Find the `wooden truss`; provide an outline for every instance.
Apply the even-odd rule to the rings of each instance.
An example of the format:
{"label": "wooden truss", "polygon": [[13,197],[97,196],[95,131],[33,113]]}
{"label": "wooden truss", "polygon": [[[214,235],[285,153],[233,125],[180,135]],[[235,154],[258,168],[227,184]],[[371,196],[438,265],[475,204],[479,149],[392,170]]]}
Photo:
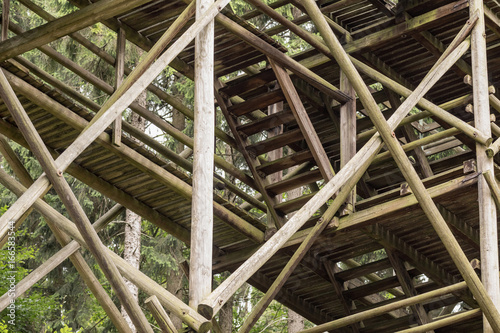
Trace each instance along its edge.
{"label": "wooden truss", "polygon": [[[163,331],[176,332],[166,310],[197,332],[218,331],[214,316],[246,281],[266,292],[238,331],[248,333],[273,299],[281,301],[318,325],[302,332],[344,331],[362,332],[368,325],[388,331],[426,332],[466,322],[487,332],[500,332],[500,297],[496,206],[500,206],[500,190],[495,176],[500,130],[489,107],[500,113],[500,102],[495,95],[496,72],[488,77],[487,42],[500,40],[500,23],[489,3],[481,1],[401,1],[396,7],[383,0],[296,1],[282,0],[268,5],[259,0],[246,1],[257,9],[239,18],[226,7],[231,0],[165,1],[178,9],[175,15],[163,19],[169,25],[147,36],[125,20],[160,4],[147,0],[69,1],[81,9],[62,18],[55,18],[28,0],[18,1],[48,22],[25,33],[9,19],[9,0],[3,2],[0,85],[1,108],[0,131],[0,152],[12,168],[20,183],[0,168],[0,182],[19,198],[0,219],[0,244],[5,245],[10,222],[18,228],[34,208],[44,216],[62,249],[18,284],[16,298],[69,257],[120,333],[131,330],[78,251],[82,246],[92,253],[139,332],[154,332],[144,313],[123,282],[123,276],[149,295],[146,305]],[[183,302],[103,245],[97,232],[127,207],[191,246],[189,305]],[[21,54],[36,48],[111,96],[101,107],[25,59]],[[115,88],[57,52],[47,44],[67,34],[116,69]],[[119,203],[92,225],[64,177],[66,171]],[[169,65],[196,83],[194,112],[151,82]],[[146,89],[194,121],[195,133],[193,139],[134,101]],[[188,148],[179,155],[121,120],[121,112],[128,107]],[[117,58],[108,54],[76,32],[100,21],[117,32]],[[292,58],[270,36],[288,29],[313,47],[308,52]],[[403,47],[407,38],[427,51],[425,62],[413,73],[389,43]],[[33,181],[8,144],[9,138],[31,150],[45,172]],[[214,136],[242,154],[250,173],[245,173],[214,153]],[[365,5],[380,15],[372,23],[348,30],[339,12],[356,12]],[[464,302],[470,310],[437,319],[430,316],[429,305],[439,296],[451,305]],[[446,167],[434,165],[427,155],[462,144],[471,151],[449,159]],[[148,52],[132,71],[123,64],[126,39]],[[455,195],[471,196],[471,190],[478,194],[477,215],[466,214],[449,198]],[[52,186],[70,214],[71,222],[42,200]],[[245,21],[264,13],[278,23],[267,32],[259,32]],[[362,266],[351,258],[381,248],[386,250],[388,258]],[[418,232],[403,222],[410,212],[432,242],[429,250],[420,242]],[[214,181],[246,202],[236,207],[214,193]],[[276,12],[276,8],[290,3],[304,13],[293,21]],[[214,172],[215,166],[259,193],[253,196]],[[307,186],[312,193],[285,202],[279,199],[282,193]],[[214,100],[227,121],[230,134],[214,126]],[[427,290],[415,285],[412,277],[424,273],[433,283]],[[212,291],[212,274],[230,270],[230,276]],[[134,146],[124,133],[136,138],[163,157]],[[448,23],[446,46],[432,30]],[[268,214],[266,226],[248,212],[252,207]],[[252,144],[250,136],[278,128],[273,135]],[[373,272],[393,267],[396,276],[382,279]],[[383,302],[373,293],[388,290],[397,298]],[[247,73],[227,83],[218,78],[236,71]],[[481,277],[471,264],[471,254],[480,255]],[[316,285],[299,285],[301,268]],[[417,325],[409,325],[402,307],[410,307]],[[315,25],[319,37],[300,26],[307,21]],[[110,165],[109,175],[99,171],[94,161]],[[61,127],[65,133],[55,141],[50,135]],[[365,82],[382,84],[382,91],[374,91]],[[287,156],[266,154],[287,147]],[[390,221],[392,215],[403,224],[402,231]],[[2,310],[10,301],[6,293],[0,300]],[[264,112],[278,103],[286,106],[271,112]],[[417,123],[423,118],[433,118],[432,124]],[[453,93],[442,92],[445,80]],[[223,55],[224,50],[234,51],[230,60]],[[383,315],[387,324],[372,319]],[[418,137],[414,129],[431,135]],[[472,89],[461,81],[465,74]],[[284,177],[269,177],[285,170]],[[453,88],[458,75],[460,88]],[[264,60],[268,67],[255,66]],[[349,243],[349,236],[360,244]]]}

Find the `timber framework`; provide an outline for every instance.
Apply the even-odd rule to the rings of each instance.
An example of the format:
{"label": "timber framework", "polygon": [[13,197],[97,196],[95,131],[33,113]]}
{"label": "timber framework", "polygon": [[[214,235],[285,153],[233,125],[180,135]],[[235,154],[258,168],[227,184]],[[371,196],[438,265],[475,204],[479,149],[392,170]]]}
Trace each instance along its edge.
{"label": "timber framework", "polygon": [[[0,52],[0,152],[16,174],[17,180],[0,168],[0,183],[17,195],[17,201],[0,218],[0,244],[5,245],[10,225],[23,229],[23,220],[33,208],[45,217],[62,249],[34,275],[18,283],[19,295],[68,257],[120,332],[130,331],[110,297],[96,281],[79,251],[82,246],[91,252],[139,332],[154,332],[143,307],[134,300],[123,281],[123,276],[149,296],[146,306],[164,332],[173,331],[169,316],[176,316],[196,332],[220,332],[216,318],[220,309],[246,281],[265,293],[238,331],[248,333],[274,298],[318,326],[304,332],[500,332],[500,303],[497,208],[500,204],[499,171],[500,117],[500,3],[495,0],[277,0],[269,3],[259,0],[244,0],[254,8],[239,17],[232,11],[229,0],[66,0],[79,9],[57,19],[29,0],[17,0],[26,10],[47,22],[24,32],[10,17],[10,0],[3,0]],[[130,209],[191,247],[188,305],[103,245],[98,232],[124,208]],[[22,56],[35,48],[110,97],[101,106]],[[70,37],[115,69],[116,80],[108,83],[51,48],[50,42]],[[70,174],[119,204],[92,225],[62,174]],[[194,122],[193,138],[135,101],[144,89]],[[168,66],[195,83],[194,109],[153,82]],[[143,117],[164,134],[187,148],[179,154],[121,119],[122,110],[128,109]],[[116,32],[117,56],[108,54],[78,32],[99,22]],[[36,180],[31,179],[9,145],[9,139],[31,150],[45,172]],[[239,168],[215,153],[214,145],[221,141],[245,159],[245,168]],[[133,69],[123,66],[127,41],[145,50],[141,61]],[[291,33],[308,45],[301,52],[292,53],[274,36]],[[69,220],[43,201],[43,196],[52,186],[69,213]],[[384,248],[386,258],[362,263],[355,259]],[[263,16],[272,22],[266,30],[257,30],[252,20]],[[213,275],[230,271],[228,278],[213,290]],[[214,126],[216,111],[223,115],[226,130]],[[217,191],[222,187],[238,199],[231,203]],[[299,15],[284,17],[279,10],[288,5]],[[301,194],[294,198],[283,194],[298,188]],[[0,298],[2,310],[8,306],[8,294]],[[375,273],[390,269],[395,273],[384,277]]]}

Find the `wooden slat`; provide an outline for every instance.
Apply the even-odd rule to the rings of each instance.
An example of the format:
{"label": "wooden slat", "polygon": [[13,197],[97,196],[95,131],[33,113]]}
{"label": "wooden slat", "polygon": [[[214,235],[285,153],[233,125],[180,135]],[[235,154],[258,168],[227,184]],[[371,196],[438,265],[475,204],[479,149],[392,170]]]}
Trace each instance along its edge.
{"label": "wooden slat", "polygon": [[235,104],[228,108],[229,112],[237,116],[241,116],[249,113],[256,110],[264,108],[268,106],[284,100],[284,96],[282,90],[274,90],[259,95],[259,96],[249,99],[244,102],[239,104]]}

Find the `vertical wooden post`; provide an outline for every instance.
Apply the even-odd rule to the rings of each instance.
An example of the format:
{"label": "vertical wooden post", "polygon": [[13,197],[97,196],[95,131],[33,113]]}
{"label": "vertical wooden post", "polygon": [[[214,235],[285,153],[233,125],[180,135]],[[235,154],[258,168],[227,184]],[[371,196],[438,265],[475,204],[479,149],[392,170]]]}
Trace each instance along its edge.
{"label": "vertical wooden post", "polygon": [[[214,98],[214,25],[213,20],[201,30],[195,40],[195,75],[194,146],[193,169],[193,194],[192,209],[190,274],[189,279],[189,305],[194,308],[198,307],[199,302],[211,293],[212,273],[213,205],[213,187],[212,176],[214,164],[213,154],[214,150],[214,123],[215,119]],[[211,0],[198,0],[196,4],[196,20],[201,20],[206,10],[214,2]]]}
{"label": "vertical wooden post", "polygon": [[[124,29],[120,28],[117,35],[116,55],[115,70],[115,89],[117,89],[122,83],[124,79],[125,61],[126,34]],[[122,119],[121,112],[115,120],[113,124],[112,139],[113,144],[119,146],[121,145]]]}
{"label": "vertical wooden post", "polygon": [[[341,168],[345,166],[350,159],[356,154],[356,101],[354,88],[352,86],[343,71],[340,72],[340,90],[353,99],[341,105],[340,110],[340,160]],[[356,198],[356,192],[355,187],[346,201],[346,206],[341,214],[353,212]]]}
{"label": "vertical wooden post", "polygon": [[10,1],[11,0],[4,0],[2,6],[2,26],[1,37],[1,41],[8,39],[9,23],[10,2]]}
{"label": "vertical wooden post", "polygon": [[[496,207],[492,197],[491,192],[484,178],[480,177],[478,180],[478,191],[479,211],[481,266],[481,276],[482,282],[488,294],[497,308],[500,304],[499,269],[497,221]],[[479,19],[472,31],[471,38],[471,50],[473,79],[472,83],[473,87],[473,98],[475,127],[486,135],[491,136],[487,67],[484,13],[483,0],[470,0],[470,16],[479,13]],[[486,172],[490,170],[493,174],[493,160],[486,155],[486,148],[482,145],[476,143],[477,164],[478,172]],[[483,319],[483,332],[494,332],[487,319]]]}

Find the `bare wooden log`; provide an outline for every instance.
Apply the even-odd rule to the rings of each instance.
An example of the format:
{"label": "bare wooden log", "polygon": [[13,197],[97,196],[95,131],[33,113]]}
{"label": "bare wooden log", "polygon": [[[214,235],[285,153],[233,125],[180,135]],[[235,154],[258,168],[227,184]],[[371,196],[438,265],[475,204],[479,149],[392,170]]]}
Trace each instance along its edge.
{"label": "bare wooden log", "polygon": [[[374,124],[383,138],[386,145],[393,155],[399,168],[411,187],[421,206],[458,268],[471,291],[476,298],[491,325],[500,332],[500,315],[491,299],[487,294],[484,287],[469,263],[459,244],[448,227],[401,147],[389,125],[383,116],[365,84],[336,37],[327,25],[315,2],[311,0],[305,0],[304,4],[340,67],[344,70],[357,92]],[[468,47],[470,42],[466,40],[454,51],[450,55],[461,49],[463,53]],[[442,64],[449,61],[449,57],[436,67],[437,68]],[[408,98],[405,102],[412,99]]]}
{"label": "bare wooden log", "polygon": [[[214,96],[214,23],[212,19],[199,33],[195,40],[195,61],[194,132],[192,209],[191,220],[191,240],[189,286],[189,305],[194,308],[198,307],[199,302],[212,291],[212,258],[213,236],[213,182],[212,178],[214,165],[214,151],[215,147],[214,136],[215,117]],[[213,0],[197,0],[196,5],[196,22],[201,21]]]}
{"label": "bare wooden log", "polygon": [[154,295],[146,299],[145,302],[146,305],[149,309],[156,321],[162,332],[171,333],[178,333],[173,323],[161,304],[157,297]]}
{"label": "bare wooden log", "polygon": [[409,306],[440,296],[456,292],[467,288],[466,282],[461,282],[456,284],[438,289],[432,291],[389,304],[381,306],[377,308],[365,311],[348,316],[308,329],[301,331],[301,333],[322,333],[326,331],[330,331],[344,327],[352,324],[358,322],[372,318],[397,309],[402,307]]}
{"label": "bare wooden log", "polygon": [[63,175],[61,170],[58,170],[56,165],[50,153],[44,144],[42,140],[7,80],[3,72],[0,72],[0,85],[2,88],[0,95],[9,109],[18,126],[53,186],[70,215],[82,234],[95,258],[130,317],[137,329],[144,332],[154,332],[142,311],[128,289],[116,267],[105,254],[104,249],[105,247],[79,204],[77,199]]}
{"label": "bare wooden log", "polygon": [[[484,178],[480,177],[478,181],[479,218],[481,265],[481,280],[486,292],[496,307],[500,307],[499,260],[497,214],[495,204],[489,187]],[[484,7],[484,2],[480,0],[470,0],[470,16],[475,12],[479,12],[479,20],[472,31],[471,36],[471,55],[474,116],[475,127],[484,134],[491,136],[490,113],[488,85],[488,77]],[[476,157],[478,172],[494,172],[494,164],[493,159],[488,157],[485,145],[476,144]],[[493,323],[482,305],[484,315],[483,326],[483,332],[488,333],[496,332],[500,330],[499,324]]]}
{"label": "bare wooden log", "polygon": [[[186,324],[194,329],[198,332],[204,333],[211,329],[211,323],[175,296],[170,293],[153,280],[132,266],[118,255],[109,249],[105,248],[107,254],[119,269],[123,276],[132,282],[149,295],[156,295],[162,304],[170,311],[183,320]],[[49,205],[40,199],[36,199],[34,205],[35,209],[52,221],[60,229],[83,246],[88,247],[73,222],[69,220]],[[19,197],[24,193],[28,190],[11,177],[5,174],[8,177],[3,177],[0,171],[0,180],[3,185]]]}

